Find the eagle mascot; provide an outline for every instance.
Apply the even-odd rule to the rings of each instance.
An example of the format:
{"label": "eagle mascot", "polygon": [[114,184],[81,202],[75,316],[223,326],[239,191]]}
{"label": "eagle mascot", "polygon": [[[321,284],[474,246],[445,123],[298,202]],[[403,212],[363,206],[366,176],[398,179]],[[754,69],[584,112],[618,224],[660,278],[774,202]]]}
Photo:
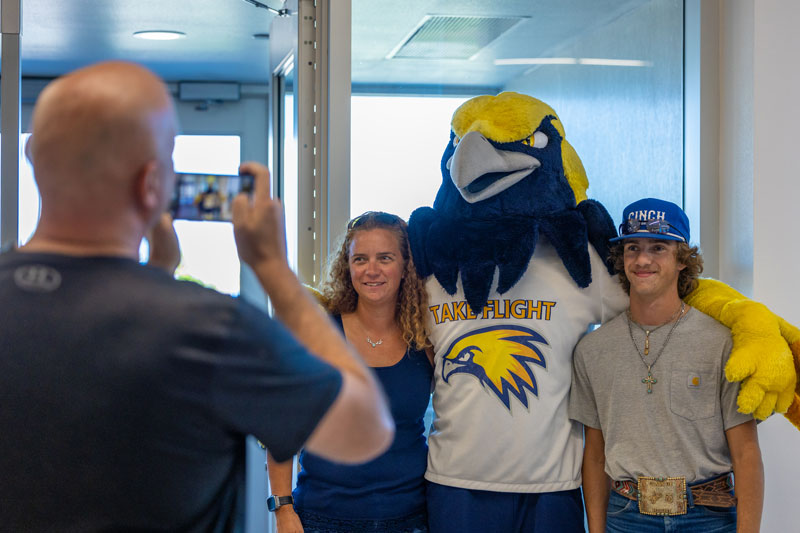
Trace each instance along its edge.
{"label": "eagle mascot", "polygon": [[[507,91],[496,96],[478,96],[459,106],[452,118],[450,138],[441,160],[442,183],[432,206],[414,210],[408,224],[413,259],[428,289],[430,337],[435,352],[434,425],[431,434],[427,479],[439,485],[484,491],[526,493],[566,491],[580,487],[582,431],[567,418],[567,399],[570,386],[572,353],[579,338],[591,327],[613,317],[628,308],[628,299],[607,261],[610,239],[616,236],[615,224],[601,203],[587,198],[588,179],[579,157],[565,137],[565,130],[554,110],[535,98]],[[796,386],[800,363],[800,330],[720,282],[702,279],[686,302],[730,327],[735,344],[725,371],[729,381],[743,381],[738,399],[739,410],[762,420],[777,410],[800,429],[800,399]]]}

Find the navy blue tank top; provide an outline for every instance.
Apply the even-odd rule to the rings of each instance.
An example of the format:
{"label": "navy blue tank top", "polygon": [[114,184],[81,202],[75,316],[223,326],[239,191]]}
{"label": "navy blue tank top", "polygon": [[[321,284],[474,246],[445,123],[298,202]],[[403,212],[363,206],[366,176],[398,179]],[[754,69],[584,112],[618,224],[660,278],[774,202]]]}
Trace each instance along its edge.
{"label": "navy blue tank top", "polygon": [[[424,435],[424,416],[430,399],[432,368],[424,351],[408,349],[402,359],[393,366],[373,368],[387,395],[396,426],[395,438],[389,449],[379,457],[363,465],[347,466],[328,461],[305,451],[300,452],[300,469],[297,480],[297,486],[293,493],[295,505],[297,509],[335,518],[380,520],[404,516],[424,509],[426,500],[424,475],[427,465],[427,445]],[[337,323],[342,327],[341,316],[333,316]]]}

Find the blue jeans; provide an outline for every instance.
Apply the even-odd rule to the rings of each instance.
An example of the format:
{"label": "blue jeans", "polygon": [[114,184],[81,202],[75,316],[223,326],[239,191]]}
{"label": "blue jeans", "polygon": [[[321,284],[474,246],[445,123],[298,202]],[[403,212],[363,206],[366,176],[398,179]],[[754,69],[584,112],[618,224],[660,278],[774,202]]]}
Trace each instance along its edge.
{"label": "blue jeans", "polygon": [[371,520],[354,519],[344,519],[329,517],[306,511],[295,509],[306,533],[428,533],[427,514],[423,511],[399,518]]}
{"label": "blue jeans", "polygon": [[691,532],[714,533],[736,533],[736,508],[711,507],[699,505],[689,506],[686,514],[673,516],[655,516],[640,514],[638,508],[638,502],[631,500],[611,491],[607,511],[607,518],[606,533],[676,533]]}

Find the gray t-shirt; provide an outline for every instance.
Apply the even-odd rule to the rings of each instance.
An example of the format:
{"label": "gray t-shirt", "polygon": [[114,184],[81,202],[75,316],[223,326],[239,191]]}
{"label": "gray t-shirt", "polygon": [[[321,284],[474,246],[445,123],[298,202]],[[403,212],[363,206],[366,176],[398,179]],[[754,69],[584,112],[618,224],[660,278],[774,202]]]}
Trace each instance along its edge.
{"label": "gray t-shirt", "polygon": [[[656,381],[650,394],[642,381],[647,375],[647,369],[631,339],[627,314],[623,313],[583,338],[575,348],[573,374],[569,405],[569,417],[590,427],[602,430],[605,440],[606,472],[613,480],[635,480],[640,476],[685,476],[689,484],[731,471],[731,461],[725,431],[753,418],[737,412],[736,400],[740,384],[725,380],[724,368],[729,356],[732,342],[729,330],[710,317],[695,309],[690,309],[679,323],[651,371]],[[650,354],[644,358],[650,365],[658,354],[672,326],[671,323],[650,333]],[[645,332],[634,324],[631,328],[638,350],[644,351]]]}

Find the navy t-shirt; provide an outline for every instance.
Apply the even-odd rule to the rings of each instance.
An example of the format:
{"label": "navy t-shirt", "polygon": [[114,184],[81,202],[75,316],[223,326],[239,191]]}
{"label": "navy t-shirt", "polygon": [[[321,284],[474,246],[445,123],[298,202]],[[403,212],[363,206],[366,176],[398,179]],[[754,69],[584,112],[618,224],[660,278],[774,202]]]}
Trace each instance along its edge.
{"label": "navy t-shirt", "polygon": [[[372,368],[384,388],[396,426],[395,438],[390,448],[378,458],[362,465],[346,466],[330,462],[305,451],[301,452],[297,486],[293,493],[296,508],[332,518],[377,520],[403,517],[424,509],[426,501],[424,476],[427,465],[427,445],[424,435],[424,416],[430,399],[432,368],[424,351],[407,350],[403,358],[393,366]],[[333,317],[341,327],[341,316]]]}
{"label": "navy t-shirt", "polygon": [[245,302],[187,282],[177,282],[162,271],[122,258],[87,258],[15,252],[0,256],[0,472],[0,523],[10,531],[93,531],[106,530],[223,531],[232,530],[242,498],[245,436],[252,433],[267,445],[276,458],[285,460],[295,453],[333,402],[342,384],[339,372],[309,354],[281,325]]}

